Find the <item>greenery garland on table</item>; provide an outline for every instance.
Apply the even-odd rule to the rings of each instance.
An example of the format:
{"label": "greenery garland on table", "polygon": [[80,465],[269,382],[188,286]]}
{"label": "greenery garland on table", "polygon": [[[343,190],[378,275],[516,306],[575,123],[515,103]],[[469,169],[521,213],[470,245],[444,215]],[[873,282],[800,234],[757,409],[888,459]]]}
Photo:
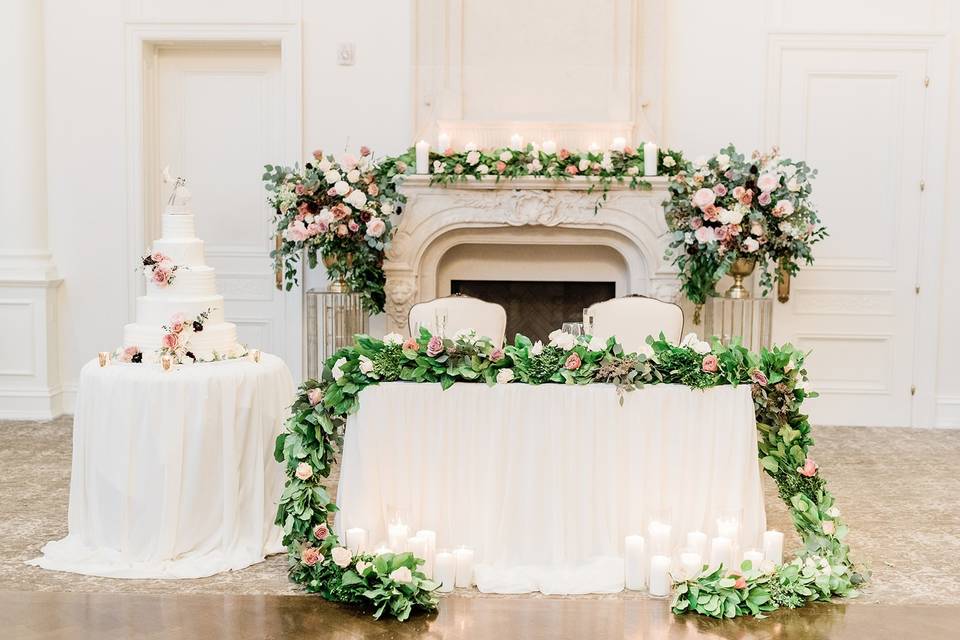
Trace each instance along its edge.
{"label": "greenery garland on table", "polygon": [[283,527],[291,578],[325,599],[367,607],[378,618],[386,613],[404,621],[414,610],[433,611],[437,605],[436,585],[417,569],[423,561],[408,553],[352,556],[328,528],[328,516],[337,508],[322,485],[340,448],[347,417],[358,409],[360,392],[369,385],[398,380],[441,384],[444,390],[456,382],[513,383],[614,384],[623,392],[648,384],[681,384],[700,389],[721,385],[751,384],[759,435],[759,456],[764,470],[775,480],[804,544],[795,561],[762,572],[744,563],[738,572],[722,568],[693,580],[676,583],[672,609],[677,613],[692,611],[714,617],[732,617],[748,613],[759,615],[777,608],[801,606],[807,602],[854,595],[865,577],[849,557],[846,526],[808,451],[813,442],[807,417],[799,411],[804,400],[815,395],[805,389],[804,354],[789,345],[754,354],[738,344],[707,343],[690,334],[678,347],[661,338],[648,338],[653,355],[625,354],[613,337],[608,340],[554,332],[547,346],[518,334],[513,344],[501,349],[473,332],[460,332],[450,339],[433,336],[425,329],[414,339],[391,334],[381,340],[358,334],[353,346],[342,349],[327,361],[321,380],[308,380],[302,384],[283,433],[276,439],[275,458],[284,464],[288,479],[279,503],[276,522]]}

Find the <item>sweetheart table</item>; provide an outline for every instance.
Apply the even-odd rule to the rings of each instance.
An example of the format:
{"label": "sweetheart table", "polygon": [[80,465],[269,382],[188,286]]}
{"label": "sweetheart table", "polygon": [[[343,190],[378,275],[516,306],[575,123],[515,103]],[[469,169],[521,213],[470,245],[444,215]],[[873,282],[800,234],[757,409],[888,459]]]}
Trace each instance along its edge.
{"label": "sweetheart table", "polygon": [[387,524],[399,517],[412,528],[436,530],[438,548],[470,547],[476,554],[475,583],[481,592],[566,594],[615,592],[624,589],[624,536],[642,533],[652,520],[672,524],[671,547],[681,549],[689,530],[716,535],[716,518],[734,516],[740,520],[740,550],[760,546],[765,524],[754,410],[749,384],[697,390],[679,385],[656,385],[625,393],[622,407],[613,385],[455,384],[445,392],[436,384],[393,382],[364,388],[358,412],[347,421],[337,502],[340,509],[335,526],[342,541],[348,528],[359,527],[369,530],[371,546],[387,540]]}
{"label": "sweetheart table", "polygon": [[72,470],[68,518],[69,536],[44,546],[43,556],[29,562],[47,569],[118,578],[192,578],[242,568],[263,560],[266,555],[283,551],[281,530],[273,524],[277,499],[284,486],[284,471],[273,459],[273,441],[281,429],[294,390],[290,373],[282,359],[263,353],[259,363],[244,359],[176,366],[165,373],[158,364],[112,364],[101,368],[95,360],[83,367],[74,422]]}

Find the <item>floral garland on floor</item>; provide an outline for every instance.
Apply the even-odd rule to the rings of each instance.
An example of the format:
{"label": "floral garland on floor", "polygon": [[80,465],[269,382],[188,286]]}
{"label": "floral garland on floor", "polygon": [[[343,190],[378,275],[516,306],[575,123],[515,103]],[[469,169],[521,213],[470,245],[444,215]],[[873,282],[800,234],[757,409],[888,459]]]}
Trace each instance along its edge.
{"label": "floral garland on floor", "polygon": [[764,470],[774,479],[805,545],[794,561],[767,572],[754,571],[746,562],[739,573],[723,567],[695,580],[676,583],[673,610],[719,617],[754,614],[836,596],[853,596],[865,577],[849,557],[845,525],[808,451],[813,443],[807,418],[799,409],[805,398],[816,396],[805,388],[804,354],[789,345],[753,354],[739,344],[708,343],[689,335],[679,346],[650,338],[653,355],[625,354],[613,337],[608,340],[553,332],[547,345],[520,335],[503,350],[469,330],[444,339],[423,329],[416,338],[390,334],[380,340],[362,335],[327,361],[321,380],[308,380],[301,385],[285,429],[276,441],[275,458],[284,465],[288,479],[278,506],[276,523],[283,527],[291,578],[326,599],[369,608],[377,618],[387,613],[403,621],[414,611],[433,611],[437,605],[436,585],[417,568],[424,562],[409,553],[353,556],[328,528],[328,516],[337,509],[323,485],[343,441],[342,434],[348,415],[358,410],[360,392],[370,385],[397,380],[441,384],[444,390],[456,382],[567,384],[614,383],[622,393],[647,384],[681,384],[700,389],[721,385],[751,384],[759,434],[759,456]]}

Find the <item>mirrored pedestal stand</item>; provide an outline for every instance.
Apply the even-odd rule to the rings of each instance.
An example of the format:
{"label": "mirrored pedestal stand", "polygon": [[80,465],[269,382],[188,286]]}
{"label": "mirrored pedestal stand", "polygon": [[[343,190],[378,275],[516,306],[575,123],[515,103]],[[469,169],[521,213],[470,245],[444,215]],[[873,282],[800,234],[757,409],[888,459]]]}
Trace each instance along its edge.
{"label": "mirrored pedestal stand", "polygon": [[738,299],[722,297],[711,297],[706,302],[704,310],[704,337],[716,336],[725,344],[729,344],[732,338],[740,336],[742,345],[754,352],[758,352],[761,348],[770,348],[772,333],[772,317],[773,301],[769,298],[746,298]]}
{"label": "mirrored pedestal stand", "polygon": [[368,332],[369,317],[363,308],[360,294],[338,291],[326,291],[310,290],[305,293],[306,323],[306,374],[308,379],[319,379],[322,373],[324,362],[339,349],[351,345],[355,334]]}

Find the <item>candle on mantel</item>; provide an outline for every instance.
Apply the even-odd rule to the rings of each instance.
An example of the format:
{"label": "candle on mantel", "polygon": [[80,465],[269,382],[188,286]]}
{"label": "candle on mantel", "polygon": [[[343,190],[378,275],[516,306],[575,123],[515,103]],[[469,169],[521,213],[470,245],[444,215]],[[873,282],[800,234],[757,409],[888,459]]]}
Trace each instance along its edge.
{"label": "candle on mantel", "polygon": [[663,555],[653,555],[650,560],[649,591],[650,595],[656,597],[663,597],[668,595],[670,591],[671,580],[669,573],[671,561],[670,557]]}
{"label": "candle on mantel", "polygon": [[776,565],[782,564],[783,558],[783,553],[784,533],[774,530],[767,530],[763,536],[763,551],[765,560]]}
{"label": "candle on mantel", "polygon": [[415,144],[416,152],[416,174],[429,174],[429,157],[430,145],[425,140],[421,140]]}
{"label": "candle on mantel", "polygon": [[433,576],[434,580],[440,584],[439,592],[450,592],[454,589],[456,576],[456,560],[453,554],[445,551],[441,551],[436,554],[434,561],[434,572]]}
{"label": "candle on mantel", "polygon": [[368,538],[367,532],[364,528],[354,527],[346,530],[346,544],[348,549],[355,555],[362,553],[366,550]]}
{"label": "candle on mantel", "polygon": [[523,137],[516,133],[511,136],[510,141],[510,147],[516,151],[522,150],[523,146]]}
{"label": "candle on mantel", "polygon": [[639,535],[627,535],[625,539],[624,568],[625,588],[629,590],[640,590],[644,587],[645,542],[643,537]]}
{"label": "candle on mantel", "polygon": [[699,552],[692,551],[685,551],[680,554],[680,561],[685,579],[691,580],[696,578],[700,575],[702,568],[702,556]]}
{"label": "candle on mantel", "polygon": [[396,522],[388,525],[388,544],[391,549],[398,553],[406,551],[407,542],[409,535],[409,526],[401,522]]}
{"label": "candle on mantel", "polygon": [[615,137],[612,142],[610,146],[610,150],[616,152],[624,152],[626,145],[626,139],[623,137]]}
{"label": "candle on mantel", "polygon": [[698,531],[692,531],[687,533],[687,546],[700,555],[702,559],[707,554],[707,537],[705,533]]}
{"label": "candle on mantel", "polygon": [[473,576],[474,550],[464,547],[460,547],[453,552],[456,563],[456,576],[455,583],[457,587],[468,587],[472,586]]}
{"label": "candle on mantel", "polygon": [[450,136],[444,132],[440,132],[438,136],[438,152],[442,154],[446,152],[446,150],[450,148]]}
{"label": "candle on mantel", "polygon": [[709,564],[711,570],[714,570],[722,564],[726,570],[731,570],[732,554],[732,542],[729,538],[721,537],[714,537],[711,541],[710,561]]}
{"label": "candle on mantel", "polygon": [[436,542],[437,536],[435,531],[429,530],[420,530],[416,532],[416,537],[423,538],[426,542],[426,549],[424,558],[425,562],[423,570],[427,576],[432,576],[434,569],[434,562],[436,551]]}
{"label": "candle on mantel", "polygon": [[664,555],[670,556],[671,551],[671,539],[672,529],[671,525],[656,521],[651,521],[648,526],[648,536],[651,554]]}
{"label": "candle on mantel", "polygon": [[542,149],[543,153],[550,155],[555,154],[557,150],[556,143],[552,140],[545,140],[542,144]]}
{"label": "candle on mantel", "polygon": [[760,572],[764,558],[764,554],[757,550],[748,550],[743,555],[743,560],[745,561],[749,560],[751,563],[751,572]]}
{"label": "candle on mantel", "polygon": [[658,171],[658,148],[656,144],[652,142],[646,142],[643,147],[644,151],[644,176],[656,176]]}

